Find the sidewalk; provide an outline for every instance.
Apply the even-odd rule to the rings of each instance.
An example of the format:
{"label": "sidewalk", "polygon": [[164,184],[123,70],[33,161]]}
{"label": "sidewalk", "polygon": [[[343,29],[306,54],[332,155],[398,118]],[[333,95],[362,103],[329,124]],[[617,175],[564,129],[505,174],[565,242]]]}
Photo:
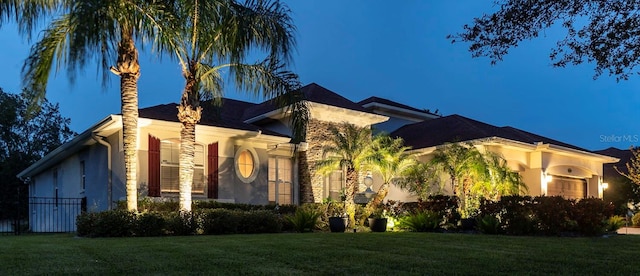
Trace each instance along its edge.
{"label": "sidewalk", "polygon": [[640,228],[627,227],[623,227],[619,229],[618,229],[617,233],[620,234],[627,234],[640,235]]}

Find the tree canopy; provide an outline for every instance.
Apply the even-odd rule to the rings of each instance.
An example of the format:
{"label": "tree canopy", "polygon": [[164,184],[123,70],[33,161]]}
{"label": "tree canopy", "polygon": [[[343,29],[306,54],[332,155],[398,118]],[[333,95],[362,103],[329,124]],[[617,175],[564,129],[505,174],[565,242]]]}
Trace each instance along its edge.
{"label": "tree canopy", "polygon": [[[19,95],[5,92],[0,88],[0,219],[17,210],[16,202],[22,202],[26,203],[27,189],[19,189],[24,186],[24,182],[15,176],[20,172],[62,144],[70,140],[76,134],[69,129],[70,119],[61,116],[58,105],[44,100],[38,112],[27,117],[27,108],[29,104],[25,97],[25,92]],[[23,213],[26,205],[21,205]]]}
{"label": "tree canopy", "polygon": [[473,57],[489,57],[493,64],[503,59],[510,49],[518,46],[521,42],[538,37],[553,26],[560,26],[566,30],[566,36],[557,42],[556,47],[549,52],[553,66],[560,67],[580,64],[585,62],[595,64],[595,79],[605,72],[619,80],[626,80],[635,72],[635,68],[640,64],[640,44],[638,40],[640,32],[640,16],[637,12],[640,8],[640,1],[636,0],[625,1],[609,0],[494,0],[496,11],[474,18],[473,23],[464,25],[462,32],[447,36],[453,42],[468,42]]}

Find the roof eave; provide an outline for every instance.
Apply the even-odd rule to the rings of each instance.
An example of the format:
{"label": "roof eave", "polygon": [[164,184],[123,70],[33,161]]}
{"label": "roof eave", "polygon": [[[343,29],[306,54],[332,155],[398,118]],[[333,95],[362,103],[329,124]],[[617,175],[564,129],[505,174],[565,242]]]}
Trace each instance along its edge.
{"label": "roof eave", "polygon": [[93,139],[92,134],[119,120],[120,116],[116,115],[110,115],[75,137],[70,141],[60,146],[49,153],[18,174],[17,177],[20,178],[31,177],[47,169],[57,162],[69,156],[85,145],[89,141]]}

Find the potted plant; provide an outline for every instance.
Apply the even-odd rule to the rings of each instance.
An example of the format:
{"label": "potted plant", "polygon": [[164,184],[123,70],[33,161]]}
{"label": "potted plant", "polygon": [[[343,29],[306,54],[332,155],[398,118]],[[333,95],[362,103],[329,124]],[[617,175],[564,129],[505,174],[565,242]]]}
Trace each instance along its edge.
{"label": "potted plant", "polygon": [[379,208],[377,208],[370,216],[368,219],[369,226],[372,232],[385,232],[386,230],[388,220],[383,209]]}
{"label": "potted plant", "polygon": [[346,228],[346,225],[348,225],[348,216],[339,216],[335,215],[328,218],[329,222],[329,227],[331,232],[335,232],[339,233],[341,232],[345,232]]}
{"label": "potted plant", "polygon": [[331,232],[345,232],[346,228],[348,224],[348,216],[345,212],[344,203],[342,202],[336,202],[332,200],[328,199],[325,203],[326,204],[325,211],[325,216],[328,220],[329,228]]}

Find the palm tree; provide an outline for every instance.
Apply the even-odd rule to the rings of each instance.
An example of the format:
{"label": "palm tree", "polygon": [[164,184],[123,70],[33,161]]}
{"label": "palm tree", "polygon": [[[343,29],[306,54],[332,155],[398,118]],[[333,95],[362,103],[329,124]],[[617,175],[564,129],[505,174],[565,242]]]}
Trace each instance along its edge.
{"label": "palm tree", "polygon": [[354,197],[358,187],[358,175],[365,167],[365,160],[369,152],[372,132],[370,128],[360,127],[347,123],[343,123],[337,126],[333,125],[328,128],[331,134],[327,139],[327,145],[322,148],[326,158],[316,163],[317,174],[326,175],[336,170],[346,170],[345,193],[345,209],[349,217],[350,225],[349,227],[353,227],[355,222],[355,206]]}
{"label": "palm tree", "polygon": [[366,208],[371,211],[382,202],[387,195],[389,190],[389,186],[395,179],[403,176],[412,169],[417,162],[414,155],[408,152],[411,147],[404,146],[404,142],[402,138],[393,138],[387,135],[378,135],[374,137],[370,153],[365,159],[367,166],[382,177],[383,184],[379,189],[375,197],[368,203]]}
{"label": "palm tree", "polygon": [[482,155],[473,144],[451,143],[445,145],[437,150],[430,162],[430,164],[436,172],[447,175],[450,179],[452,192],[460,198],[460,206],[461,214],[465,215],[469,215],[467,208],[467,204],[469,200],[469,193],[473,184],[485,174],[486,170],[486,165]]}
{"label": "palm tree", "polygon": [[[44,99],[49,76],[53,67],[56,72],[62,67],[66,67],[70,79],[73,83],[76,71],[83,69],[92,59],[100,64],[99,69],[102,73],[103,84],[107,84],[108,76],[107,68],[120,77],[121,102],[123,126],[123,142],[127,204],[129,210],[137,211],[137,145],[138,95],[137,84],[140,73],[140,67],[138,61],[138,53],[135,42],[135,37],[149,38],[158,37],[160,30],[156,20],[163,16],[170,15],[160,1],[130,0],[106,1],[99,0],[65,1],[60,0],[62,15],[55,18],[43,32],[41,38],[31,49],[22,71],[25,84],[33,94],[29,95],[36,104]],[[115,66],[107,66],[116,58]],[[46,3],[55,1],[32,1]]]}
{"label": "palm tree", "polygon": [[485,152],[483,155],[484,161],[486,165],[486,170],[484,176],[478,181],[474,185],[471,189],[473,193],[483,196],[485,198],[498,201],[501,196],[518,195],[519,193],[528,191],[527,185],[523,182],[522,177],[518,172],[512,170],[508,167],[507,162],[501,155],[491,152]]}
{"label": "palm tree", "polygon": [[[187,0],[175,2],[174,10],[178,13],[177,20],[164,22],[172,26],[164,28],[174,30],[170,33],[165,31],[166,40],[161,41],[171,55],[179,61],[185,81],[178,110],[178,118],[182,125],[179,160],[179,207],[181,211],[191,211],[191,193],[194,165],[195,126],[199,122],[202,110],[200,103],[203,98],[218,100],[222,97],[223,82],[222,77],[223,70],[228,70],[237,89],[255,96],[274,99],[279,107],[287,107],[292,114],[290,118],[294,127],[294,141],[300,141],[309,114],[306,105],[301,101],[299,93],[292,93],[300,88],[297,75],[285,70],[285,65],[289,60],[295,41],[293,33],[294,29],[287,6],[277,0],[272,1],[260,0],[240,2],[233,0],[216,0],[208,1]],[[246,65],[245,60],[251,50],[264,50],[268,56],[264,61]]]}

